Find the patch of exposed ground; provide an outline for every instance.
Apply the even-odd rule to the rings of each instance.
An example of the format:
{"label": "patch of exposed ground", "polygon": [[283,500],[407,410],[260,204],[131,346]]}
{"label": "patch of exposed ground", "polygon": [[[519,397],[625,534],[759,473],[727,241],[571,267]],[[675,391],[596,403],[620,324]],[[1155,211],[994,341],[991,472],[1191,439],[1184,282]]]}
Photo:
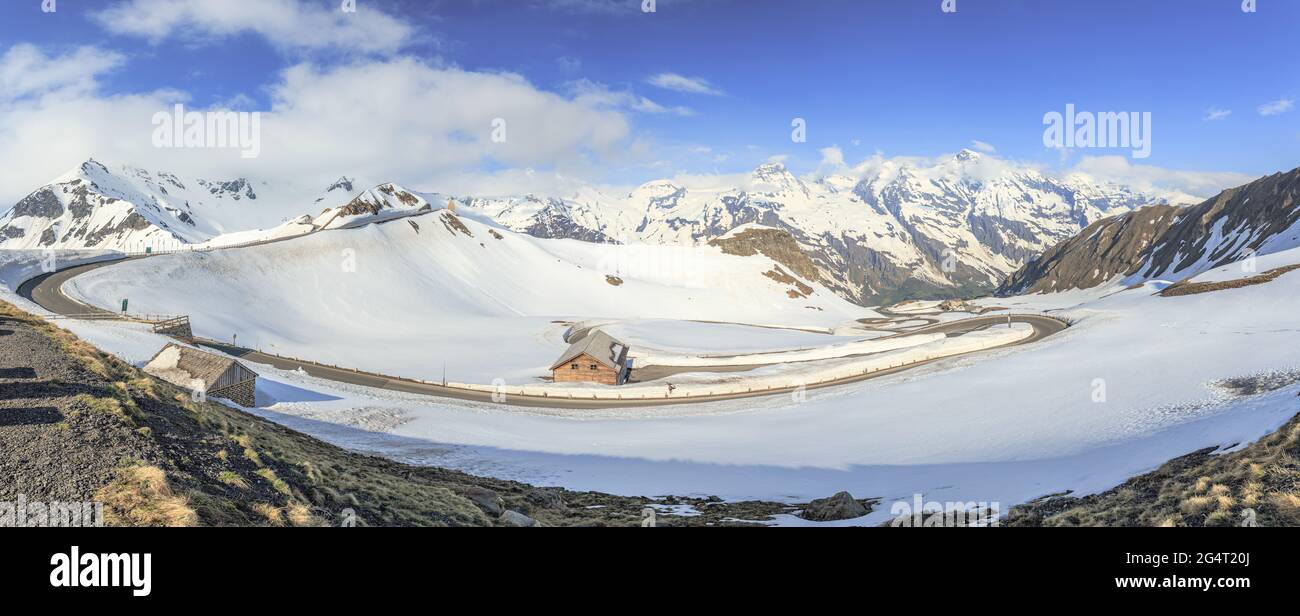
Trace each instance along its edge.
{"label": "patch of exposed ground", "polygon": [[760,253],[785,266],[804,279],[815,282],[820,280],[820,275],[814,262],[801,251],[798,244],[788,232],[777,229],[747,229],[728,238],[711,240],[708,244],[721,248],[724,253],[741,256],[750,256]]}
{"label": "patch of exposed ground", "polygon": [[443,212],[440,217],[446,229],[453,234],[459,232],[469,237],[473,237],[472,233],[456,215],[450,212]]}
{"label": "patch of exposed ground", "polygon": [[1300,263],[1270,270],[1255,276],[1227,281],[1207,282],[1189,282],[1185,280],[1174,284],[1161,291],[1159,295],[1166,297],[1181,296],[1238,288],[1268,283],[1286,273],[1300,268]]}
{"label": "patch of exposed ground", "polygon": [[1300,370],[1294,369],[1284,369],[1255,375],[1225,379],[1210,384],[1236,397],[1250,396],[1275,391],[1293,384],[1300,382]]}
{"label": "patch of exposed ground", "polygon": [[814,290],[813,288],[785,272],[779,265],[773,269],[763,273],[763,275],[781,284],[789,284],[796,288],[787,291],[788,296],[792,299],[804,298],[812,294]]}

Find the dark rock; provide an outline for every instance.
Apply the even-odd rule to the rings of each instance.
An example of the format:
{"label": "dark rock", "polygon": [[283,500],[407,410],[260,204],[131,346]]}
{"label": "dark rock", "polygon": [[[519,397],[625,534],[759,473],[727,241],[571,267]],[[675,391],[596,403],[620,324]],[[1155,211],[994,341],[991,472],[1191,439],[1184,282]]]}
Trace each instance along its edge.
{"label": "dark rock", "polygon": [[56,218],[63,214],[63,207],[52,190],[47,187],[29,195],[17,203],[12,210],[12,218],[27,216],[42,218]]}
{"label": "dark rock", "polygon": [[812,500],[799,515],[805,519],[815,521],[827,521],[851,519],[861,517],[868,514],[870,510],[854,499],[850,493],[842,491],[828,498]]}
{"label": "dark rock", "polygon": [[468,499],[490,516],[496,517],[501,515],[505,510],[504,502],[500,496],[494,491],[478,487],[470,487],[464,491],[461,495]]}
{"label": "dark rock", "polygon": [[529,491],[525,494],[524,498],[527,503],[533,507],[540,509],[552,509],[561,510],[566,507],[562,497],[562,490],[558,489],[538,488]]}

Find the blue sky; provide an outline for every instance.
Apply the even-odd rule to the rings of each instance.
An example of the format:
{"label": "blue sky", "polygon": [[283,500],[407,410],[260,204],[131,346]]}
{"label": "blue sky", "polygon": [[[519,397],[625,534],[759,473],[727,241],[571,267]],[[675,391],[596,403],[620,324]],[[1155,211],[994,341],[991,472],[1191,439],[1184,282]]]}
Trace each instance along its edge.
{"label": "blue sky", "polygon": [[[20,93],[0,94],[0,146],[26,146],[4,117],[42,116],[41,98],[77,98],[79,104],[144,97],[156,104],[177,98],[192,106],[271,112],[279,105],[315,109],[309,86],[287,87],[286,71],[308,71],[307,81],[346,67],[400,81],[404,70],[420,72],[409,81],[441,88],[425,109],[369,107],[369,122],[380,126],[414,115],[404,126],[377,129],[379,136],[399,134],[411,149],[387,161],[370,153],[361,173],[420,183],[474,184],[469,178],[498,173],[503,186],[511,169],[545,170],[606,184],[633,184],[666,174],[742,173],[773,157],[804,173],[817,168],[831,146],[851,164],[880,151],[887,156],[935,156],[979,143],[996,155],[1059,169],[1098,155],[1129,156],[1123,149],[1064,153],[1042,146],[1042,115],[1071,103],[1086,110],[1152,112],[1152,155],[1132,166],[1258,175],[1300,166],[1300,112],[1290,108],[1300,93],[1294,35],[1300,25],[1300,1],[1258,0],[1256,13],[1243,13],[1240,0],[956,0],[956,13],[944,14],[941,0],[873,1],[658,0],[655,13],[642,13],[640,0],[358,0],[356,15],[342,15],[338,0],[266,0],[243,4],[233,0],[61,0],[54,14],[42,13],[40,0],[8,2],[0,30],[0,55],[21,45],[41,61],[25,65],[76,72],[74,59],[107,58],[113,60],[48,85],[14,87],[14,52],[3,84]],[[455,106],[480,107],[529,125],[564,123],[567,133],[590,133],[564,140],[540,126],[522,139],[551,139],[567,150],[512,145],[512,151],[472,148],[463,157],[444,153],[457,142],[475,142],[483,122]],[[65,128],[71,142],[0,178],[0,195],[8,196],[30,177],[73,161],[81,132],[112,132],[103,123]],[[515,109],[510,88],[477,90],[473,101],[459,100],[466,86],[441,80],[447,70],[464,79],[510,75],[539,97],[536,108]],[[148,152],[115,146],[135,138],[84,135],[90,156],[151,159]],[[292,133],[313,121],[280,122],[283,143],[314,142],[318,135]],[[278,169],[275,156],[312,159],[322,152],[294,152],[287,146],[270,151],[262,169]],[[409,100],[396,85],[375,82],[376,99]],[[791,142],[791,119],[807,120],[807,143]],[[419,117],[419,113],[467,117],[464,127]],[[212,26],[214,11],[243,13],[223,26]],[[445,139],[430,138],[422,152],[420,130],[443,131]],[[359,165],[340,154],[342,170]],[[235,170],[235,161],[217,161],[214,166]],[[257,15],[273,4],[280,13]]]}

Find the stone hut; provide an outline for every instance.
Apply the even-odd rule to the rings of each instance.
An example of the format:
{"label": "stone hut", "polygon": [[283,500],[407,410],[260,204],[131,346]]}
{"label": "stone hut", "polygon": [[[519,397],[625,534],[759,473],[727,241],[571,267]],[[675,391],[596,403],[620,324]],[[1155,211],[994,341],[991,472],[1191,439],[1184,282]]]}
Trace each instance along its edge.
{"label": "stone hut", "polygon": [[245,407],[256,406],[255,395],[257,374],[234,359],[175,343],[168,343],[144,367],[145,372],[185,389],[203,391],[208,396],[227,399]]}

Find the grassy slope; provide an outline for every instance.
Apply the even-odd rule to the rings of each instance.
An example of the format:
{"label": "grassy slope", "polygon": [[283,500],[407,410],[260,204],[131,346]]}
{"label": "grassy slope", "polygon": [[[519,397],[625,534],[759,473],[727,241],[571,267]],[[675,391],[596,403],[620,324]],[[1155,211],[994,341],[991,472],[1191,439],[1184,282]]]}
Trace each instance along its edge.
{"label": "grassy slope", "polygon": [[1247,510],[1254,511],[1253,521],[1260,526],[1300,526],[1300,414],[1277,431],[1233,453],[1215,455],[1208,449],[1172,460],[1156,470],[1136,477],[1107,492],[1082,498],[1050,497],[1013,509],[1005,524],[1013,526],[1222,526],[1239,525],[1251,518]]}

